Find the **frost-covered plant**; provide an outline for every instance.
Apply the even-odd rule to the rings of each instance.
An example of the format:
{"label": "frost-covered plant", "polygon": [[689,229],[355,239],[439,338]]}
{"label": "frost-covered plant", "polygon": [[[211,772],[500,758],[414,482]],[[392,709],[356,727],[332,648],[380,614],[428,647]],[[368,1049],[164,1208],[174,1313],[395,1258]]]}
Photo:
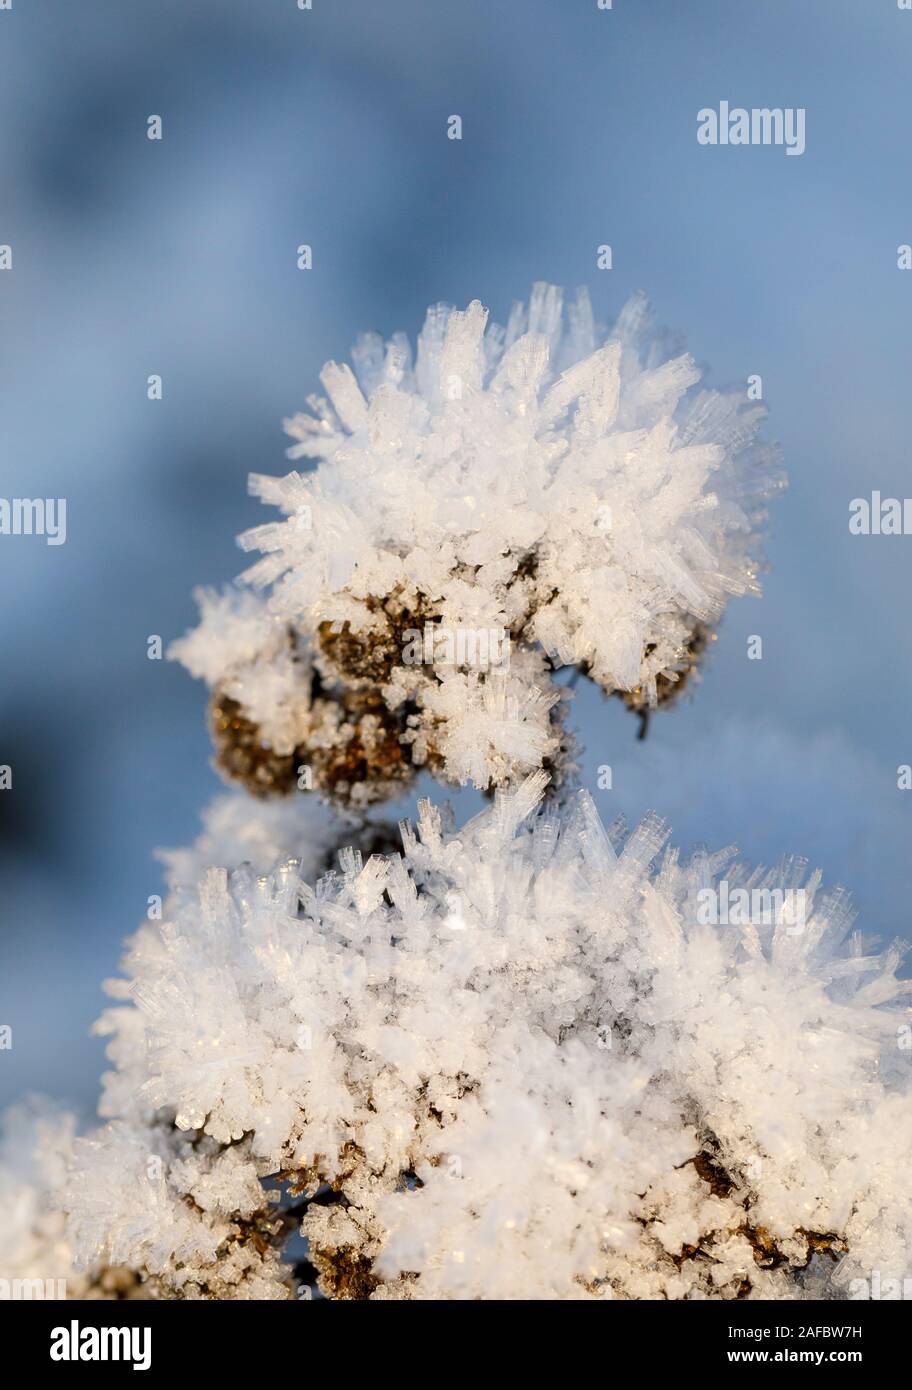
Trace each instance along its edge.
{"label": "frost-covered plant", "polygon": [[[460,830],[445,828],[439,811],[423,802],[417,833],[403,826],[403,855],[368,859],[345,851],[337,870],[308,885],[295,858],[281,859],[270,874],[212,869],[173,896],[166,929],[146,924],[132,941],[114,992],[123,1002],[102,1017],[117,1070],[106,1082],[101,1112],[114,1118],[102,1135],[77,1143],[73,1233],[84,1256],[116,1265],[134,1260],[170,1292],[229,1290],[247,1228],[287,1230],[257,1179],[280,1179],[302,1198],[303,1230],[327,1292],[399,1298],[782,1297],[821,1290],[838,1253],[841,1280],[904,1258],[912,1238],[912,1213],[903,1195],[912,1112],[899,1090],[898,1007],[909,985],[896,979],[897,951],[862,954],[844,896],[807,883],[801,932],[784,910],[763,927],[703,924],[700,896],[722,876],[730,893],[800,887],[794,864],[762,877],[732,867],[733,851],[680,863],[657,819],[608,835],[585,791],[563,816],[534,810],[547,779],[539,772]],[[243,1266],[256,1297],[286,1276],[267,1241],[265,1261]],[[151,1152],[163,1155],[153,1183],[143,1171]]]}
{"label": "frost-covered plant", "polygon": [[[327,368],[323,382],[333,402],[294,428],[324,460],[314,474],[265,485],[289,517],[247,537],[269,554],[252,574],[273,592],[202,593],[203,625],[176,645],[182,660],[212,686],[223,762],[259,793],[294,785],[304,753],[323,770],[314,785],[354,811],[398,790],[422,762],[447,779],[495,789],[491,805],[464,826],[426,800],[395,846],[383,825],[316,817],[309,799],[253,799],[239,790],[217,798],[192,849],[162,853],[169,887],[162,923],[146,922],[131,940],[98,1030],[110,1038],[99,1130],[80,1139],[59,1119],[60,1144],[41,1191],[6,1173],[20,1215],[9,1231],[18,1268],[57,1252],[91,1291],[173,1298],[288,1298],[313,1289],[342,1299],[845,1298],[875,1270],[901,1277],[912,1251],[906,1160],[911,1137],[908,981],[897,978],[901,946],[877,950],[854,931],[847,897],[791,858],[769,872],[741,867],[733,849],[681,861],[658,817],[605,829],[587,792],[571,790],[568,747],[561,756],[555,667],[574,663],[634,703],[656,701],[693,665],[699,628],[717,619],[724,594],[753,588],[753,510],[733,499],[753,494],[755,418],[733,398],[706,392],[688,401],[690,359],[635,348],[645,317],[637,305],[603,346],[582,300],[562,333],[556,293],[540,291],[504,334],[485,329],[482,310],[430,314],[413,370],[403,341],[364,340],[356,353],[361,386],[342,368]],[[419,615],[446,632],[502,623],[512,637],[508,670],[433,660],[416,677],[403,654]],[[589,513],[610,506],[611,524],[597,534]],[[545,794],[564,775],[560,799]]]}
{"label": "frost-covered plant", "polygon": [[595,323],[585,291],[565,312],[559,289],[538,284],[528,306],[516,305],[504,330],[476,300],[464,312],[437,305],[429,311],[413,357],[406,337],[362,336],[352,353],[354,368],[329,362],[320,377],[327,397],[310,397],[310,411],[285,422],[296,443],[289,457],[318,460],[310,474],[251,478],[251,490],[285,516],[244,533],[240,545],[264,555],[243,577],[255,591],[199,592],[202,622],[171,651],[213,688],[213,725],[223,770],[260,792],[291,789],[303,763],[317,786],[357,808],[395,793],[424,765],[442,780],[489,789],[545,766],[560,775],[569,759],[560,724],[561,692],[553,672],[573,665],[641,711],[668,700],[692,671],[730,594],[757,593],[758,537],[764,501],[779,484],[772,450],[755,439],[765,409],[738,392],[707,390],[692,357],[655,330],[643,297],[632,299],[608,334]]}
{"label": "frost-covered plant", "polygon": [[61,1208],[60,1193],[66,1177],[66,1167],[72,1151],[75,1128],[74,1118],[58,1107],[35,1100],[9,1108],[4,1115],[0,1151],[0,1297],[13,1298],[16,1284],[34,1289],[34,1296],[83,1296],[92,1280],[73,1270],[72,1251],[65,1233],[65,1216]]}

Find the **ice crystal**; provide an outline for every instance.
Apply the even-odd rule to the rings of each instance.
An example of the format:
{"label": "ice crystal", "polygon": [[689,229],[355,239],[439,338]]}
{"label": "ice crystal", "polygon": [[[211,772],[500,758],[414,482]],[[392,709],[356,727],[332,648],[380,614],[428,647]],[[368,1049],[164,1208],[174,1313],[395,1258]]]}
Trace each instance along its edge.
{"label": "ice crystal", "polygon": [[[71,1235],[83,1259],[127,1262],[163,1280],[229,1289],[219,1252],[232,1247],[231,1224],[270,1219],[257,1179],[279,1178],[311,1196],[332,1184],[340,1199],[307,1202],[303,1224],[326,1289],[383,1298],[788,1297],[839,1292],[869,1269],[905,1269],[912,1232],[904,1169],[912,1127],[907,1060],[897,1042],[909,1019],[897,948],[875,951],[860,945],[844,892],[827,892],[792,861],[767,874],[738,867],[732,851],[680,861],[654,816],[630,833],[605,831],[585,791],[561,815],[535,808],[546,780],[540,772],[457,831],[425,802],[417,829],[403,825],[403,854],[369,858],[345,850],[335,870],[309,885],[293,857],[269,871],[207,869],[196,888],[176,887],[167,924],[144,924],[126,955],[120,1002],[103,1020],[119,1068],[102,1105],[111,1125],[77,1147]],[[724,878],[726,892],[770,893],[773,911],[737,926],[708,923],[701,904]],[[284,1289],[271,1262],[244,1273],[258,1288]],[[800,920],[772,890],[804,894]],[[161,1155],[153,1180],[144,1175],[150,1153]],[[147,1201],[136,1203],[136,1184],[151,1183]]]}
{"label": "ice crystal", "polygon": [[328,864],[329,858],[343,834],[343,822],[305,799],[290,801],[278,800],[253,802],[239,790],[216,796],[202,815],[203,831],[190,848],[159,850],[157,857],[164,863],[168,888],[194,888],[206,868],[247,862],[257,874],[269,872],[276,862],[292,856],[297,857],[303,874],[308,877],[317,877]]}
{"label": "ice crystal", "polygon": [[53,1104],[36,1097],[5,1112],[0,1143],[0,1210],[4,1215],[0,1227],[0,1297],[6,1299],[22,1296],[14,1291],[18,1280],[31,1290],[24,1297],[83,1297],[90,1281],[73,1267],[72,1251],[65,1233],[65,1217],[61,1208],[61,1195],[76,1128],[74,1117]]}
{"label": "ice crystal", "polygon": [[[765,499],[779,484],[771,450],[756,440],[764,409],[739,391],[706,390],[693,359],[656,331],[644,299],[634,297],[608,333],[596,324],[584,291],[565,311],[559,289],[537,284],[527,308],[516,304],[505,329],[491,323],[479,301],[460,312],[440,305],[430,309],[413,358],[405,336],[363,335],[353,351],[353,367],[328,363],[308,410],[285,423],[296,443],[289,456],[316,460],[310,473],[251,477],[251,490],[285,516],[242,534],[241,546],[264,554],[243,576],[265,598],[201,592],[202,625],[171,649],[193,672],[235,702],[266,748],[311,763],[310,750],[341,749],[344,776],[320,772],[320,787],[356,805],[384,796],[410,772],[390,763],[391,743],[444,779],[485,788],[515,782],[549,759],[561,762],[553,670],[574,664],[639,710],[665,702],[692,669],[730,594],[758,593],[758,537]],[[367,746],[348,713],[327,718],[333,685],[348,691],[370,688],[385,701],[384,738]],[[229,772],[255,786],[262,770],[229,755],[220,761]]]}
{"label": "ice crystal", "polygon": [[[191,849],[164,852],[168,889],[161,920],[146,920],[131,941],[97,1030],[109,1039],[98,1130],[78,1139],[65,1115],[17,1144],[27,1172],[0,1165],[0,1189],[13,1202],[0,1253],[20,1271],[57,1257],[92,1296],[290,1299],[314,1283],[329,1297],[389,1299],[743,1299],[864,1296],[873,1279],[903,1279],[912,1251],[906,1157],[912,1137],[909,982],[898,975],[903,946],[879,947],[856,932],[847,896],[791,857],[771,871],[744,867],[732,849],[680,858],[658,817],[605,829],[588,792],[572,790],[573,756],[556,669],[573,664],[639,712],[669,701],[693,673],[729,595],[757,591],[757,535],[776,475],[756,435],[762,411],[737,392],[702,390],[693,360],[653,330],[642,299],[631,301],[609,334],[597,329],[584,294],[565,313],[558,290],[540,285],[500,330],[481,307],[430,310],[413,362],[406,338],[361,338],[350,367],[328,364],[308,413],[288,422],[298,455],[318,460],[312,473],[253,479],[253,490],[285,515],[241,538],[264,557],[225,593],[200,590],[201,623],[170,652],[209,684],[218,766],[258,795],[314,787],[357,814],[322,822],[302,798],[267,803],[236,793],[215,800]],[[496,790],[492,804],[464,826],[426,800],[396,847],[365,809],[402,791],[421,767],[442,780]],[[298,1229],[308,1239],[307,1263],[282,1258]]]}

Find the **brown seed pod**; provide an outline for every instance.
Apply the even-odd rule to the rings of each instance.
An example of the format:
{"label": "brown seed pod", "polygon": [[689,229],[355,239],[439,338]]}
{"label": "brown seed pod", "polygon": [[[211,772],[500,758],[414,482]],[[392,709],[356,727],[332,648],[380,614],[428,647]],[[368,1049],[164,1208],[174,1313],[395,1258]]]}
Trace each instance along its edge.
{"label": "brown seed pod", "polygon": [[373,802],[398,795],[411,780],[415,773],[407,744],[403,743],[404,718],[390,712],[381,699],[375,695],[346,691],[326,704],[335,703],[339,710],[330,712],[334,726],[330,738],[311,748],[301,747],[296,751],[296,758],[313,769],[313,787],[344,806],[360,809]]}
{"label": "brown seed pod", "polygon": [[[297,788],[316,791],[345,808],[360,810],[377,801],[398,795],[415,774],[408,744],[403,741],[407,711],[392,713],[376,692],[336,688],[328,691],[317,678],[310,710],[313,737],[286,755],[278,755],[262,737],[259,726],[249,719],[236,701],[217,691],[210,708],[217,766],[230,780],[242,783],[250,792],[260,797],[289,794]],[[301,771],[309,771],[310,777],[301,781]]]}
{"label": "brown seed pod", "polygon": [[333,1250],[314,1249],[311,1254],[312,1263],[318,1272],[320,1289],[328,1298],[342,1300],[368,1300],[381,1282],[373,1273],[372,1261],[351,1246],[343,1246]]}
{"label": "brown seed pod", "polygon": [[242,783],[251,793],[259,797],[288,794],[295,789],[298,760],[295,754],[278,755],[262,740],[258,726],[247,718],[236,701],[216,691],[211,702],[210,719],[218,767],[230,780]]}
{"label": "brown seed pod", "polygon": [[407,642],[406,633],[423,630],[424,624],[436,615],[427,597],[419,592],[408,595],[400,588],[382,600],[370,597],[363,602],[366,610],[381,621],[381,625],[369,631],[353,632],[348,622],[338,625],[332,622],[320,623],[317,634],[318,645],[328,671],[348,682],[378,687],[388,683],[397,667],[403,665],[403,652]]}

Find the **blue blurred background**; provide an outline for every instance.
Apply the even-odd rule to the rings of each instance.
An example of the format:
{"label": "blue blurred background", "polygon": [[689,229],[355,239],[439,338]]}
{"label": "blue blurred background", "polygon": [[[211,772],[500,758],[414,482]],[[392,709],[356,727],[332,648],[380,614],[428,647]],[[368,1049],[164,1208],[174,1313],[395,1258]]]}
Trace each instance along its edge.
{"label": "blue blurred background", "polygon": [[[632,717],[581,684],[577,704],[590,786],[601,763],[613,766],[613,791],[595,792],[605,818],[658,808],[684,846],[737,842],[752,861],[798,851],[853,891],[867,931],[905,935],[911,798],[897,789],[896,765],[912,761],[908,599],[911,539],[848,536],[848,500],[859,495],[909,495],[911,275],[897,270],[897,245],[912,241],[908,123],[912,17],[888,0],[621,0],[607,11],[594,0],[314,0],[311,12],[291,0],[17,0],[0,18],[0,242],[13,245],[13,270],[0,274],[0,495],[68,498],[68,542],[55,548],[34,537],[0,537],[0,762],[13,765],[13,790],[0,792],[0,1022],[13,1025],[14,1048],[0,1052],[0,1104],[35,1088],[93,1108],[103,1049],[87,1033],[103,1002],[99,986],[161,881],[153,847],[188,842],[218,780],[210,768],[203,693],[178,667],[145,658],[150,633],[169,640],[193,622],[192,585],[228,579],[243,566],[232,537],[263,515],[246,493],[247,471],[285,472],[280,418],[301,407],[325,358],[343,358],[359,329],[416,331],[428,302],[480,297],[500,320],[536,278],[590,287],[598,316],[610,320],[631,290],[646,289],[662,321],[680,329],[717,384],[762,374],[772,436],[782,442],[792,488],[774,507],[765,598],[732,604],[697,696],[655,721],[644,745]],[[696,112],[723,99],[748,106],[805,106],[808,151],[698,147]],[[313,245],[313,271],[296,270],[296,247]],[[164,140],[146,140],[146,118],[162,115]],[[595,268],[599,244],[613,246],[614,270]],[[448,115],[463,116],[464,140],[446,139]],[[163,376],[164,400],[146,399],[149,374]],[[763,636],[763,661],[746,660],[750,634]]]}

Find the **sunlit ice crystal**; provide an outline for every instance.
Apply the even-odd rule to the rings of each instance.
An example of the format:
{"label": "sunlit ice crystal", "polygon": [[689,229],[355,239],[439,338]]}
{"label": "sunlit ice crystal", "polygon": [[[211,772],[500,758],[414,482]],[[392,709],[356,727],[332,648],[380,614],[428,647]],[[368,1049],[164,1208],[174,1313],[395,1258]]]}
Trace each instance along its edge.
{"label": "sunlit ice crystal", "polygon": [[[759,438],[765,408],[741,389],[708,389],[692,357],[656,327],[644,297],[633,297],[610,328],[597,325],[585,290],[566,306],[559,288],[537,284],[527,305],[516,304],[504,328],[476,300],[463,310],[431,307],[413,353],[406,336],[362,335],[348,364],[328,363],[308,410],[287,421],[293,460],[311,459],[311,470],[278,477],[253,474],[250,489],[282,516],[245,532],[239,543],[262,556],[241,578],[261,596],[201,591],[202,624],[171,650],[216,692],[222,768],[255,790],[290,790],[296,763],[313,764],[319,790],[341,802],[363,807],[426,767],[442,780],[488,789],[516,783],[544,762],[560,763],[555,670],[574,665],[640,713],[669,702],[693,675],[730,596],[757,592],[766,501],[782,485],[775,450]],[[344,708],[369,687],[385,709],[380,741]],[[471,654],[493,633],[509,656],[509,669],[450,654],[468,634]]]}
{"label": "sunlit ice crystal", "polygon": [[[269,870],[205,868],[197,884],[176,884],[163,924],[147,923],[131,944],[104,1024],[116,1069],[105,1082],[106,1130],[78,1145],[71,1161],[69,1238],[83,1262],[115,1257],[146,1269],[167,1288],[218,1278],[228,1223],[253,1224],[271,1261],[287,1231],[266,1197],[270,1180],[313,1192],[328,1184],[345,1199],[307,1208],[303,1224],[326,1290],[347,1298],[841,1297],[866,1269],[907,1259],[912,1231],[903,1160],[909,1133],[909,1077],[899,1040],[911,1020],[899,946],[874,947],[856,933],[847,899],[794,858],[769,871],[744,867],[733,849],[681,859],[657,815],[630,831],[604,827],[589,794],[580,791],[559,813],[541,806],[547,778],[539,771],[461,827],[426,803],[415,827],[405,826],[401,854],[366,859],[354,848],[340,853],[335,870],[312,881],[298,857],[281,856]],[[281,1296],[280,1268],[257,1260],[232,1295]],[[137,1213],[136,1190],[150,1195]]]}

